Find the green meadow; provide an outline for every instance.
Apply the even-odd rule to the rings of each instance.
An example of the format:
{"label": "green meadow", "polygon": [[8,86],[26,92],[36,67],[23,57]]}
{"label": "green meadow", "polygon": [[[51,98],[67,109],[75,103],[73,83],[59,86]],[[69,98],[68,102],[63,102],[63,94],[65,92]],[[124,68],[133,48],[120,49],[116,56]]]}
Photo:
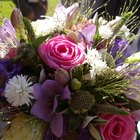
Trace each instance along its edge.
{"label": "green meadow", "polygon": [[[11,0],[0,0],[0,17],[1,19],[5,17],[8,18],[10,18],[11,11],[13,10],[15,6],[12,2]],[[48,10],[47,15],[50,16],[53,14],[55,7],[59,2],[59,0],[48,0]]]}

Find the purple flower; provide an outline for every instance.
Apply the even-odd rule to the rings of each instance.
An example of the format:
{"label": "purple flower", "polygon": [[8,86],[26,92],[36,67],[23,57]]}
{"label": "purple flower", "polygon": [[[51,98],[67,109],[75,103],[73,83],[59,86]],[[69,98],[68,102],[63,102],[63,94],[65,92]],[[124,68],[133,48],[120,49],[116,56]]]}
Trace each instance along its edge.
{"label": "purple flower", "polygon": [[123,63],[125,59],[131,55],[129,53],[130,47],[125,39],[121,38],[116,38],[113,44],[108,50],[109,53],[114,57],[116,61],[115,60],[116,65],[118,65],[122,63],[122,61]]}
{"label": "purple flower", "polygon": [[129,72],[129,75],[126,76],[127,79],[131,80],[130,83],[130,85],[128,87],[128,91],[126,91],[125,96],[128,98],[135,100],[139,102],[140,97],[139,93],[140,89],[140,78],[139,80],[140,74],[140,63],[137,63],[133,64],[129,66],[131,68],[126,72]]}
{"label": "purple flower", "polygon": [[3,58],[4,58],[9,52],[10,51],[18,47],[19,46],[19,42],[16,38],[16,33],[10,21],[11,20],[5,19],[4,18],[3,24],[0,28],[0,57]]}
{"label": "purple flower", "polygon": [[82,30],[81,32],[80,30],[78,37],[79,35],[79,39],[83,38],[84,36],[84,40],[85,39],[87,44],[90,46],[92,46],[93,42],[93,37],[95,34],[96,30],[96,26],[93,24],[89,24],[89,23],[86,25],[85,26]]}
{"label": "purple flower", "polygon": [[140,109],[138,110],[132,111],[131,114],[135,121],[140,121]]}
{"label": "purple flower", "polygon": [[33,106],[32,105],[31,114],[32,114],[41,119],[47,122],[50,122],[50,127],[52,132],[55,136],[59,137],[62,135],[63,131],[63,118],[62,113],[57,113],[56,110],[58,106],[58,102],[61,101],[65,100],[70,98],[70,92],[68,88],[68,86],[63,86],[59,83],[57,81],[51,80],[46,80],[42,85],[40,84],[39,83],[34,85],[34,96],[36,99],[37,100]]}
{"label": "purple flower", "polygon": [[20,74],[21,70],[21,66],[17,64],[13,64],[11,61],[7,60],[5,60],[1,59],[0,62],[0,96],[2,94],[5,88],[5,84],[7,83],[8,79],[11,79],[14,75],[19,74]]}

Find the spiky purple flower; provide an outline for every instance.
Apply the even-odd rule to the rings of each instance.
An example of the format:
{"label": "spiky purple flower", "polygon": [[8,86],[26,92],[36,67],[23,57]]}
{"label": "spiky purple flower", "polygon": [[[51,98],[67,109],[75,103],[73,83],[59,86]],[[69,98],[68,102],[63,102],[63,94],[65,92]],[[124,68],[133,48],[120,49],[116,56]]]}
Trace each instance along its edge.
{"label": "spiky purple flower", "polygon": [[116,38],[112,45],[108,50],[108,52],[112,55],[115,60],[116,65],[118,65],[124,62],[125,59],[130,56],[129,50],[130,52],[130,46],[129,46],[127,41],[125,39],[121,38]]}
{"label": "spiky purple flower", "polygon": [[[4,18],[3,24],[0,28],[0,58],[4,58],[8,56],[5,56],[8,54],[9,56],[9,51],[10,53],[10,57],[11,55],[11,48],[12,50],[12,51],[18,47],[19,46],[19,42],[16,38],[16,34],[15,30],[12,25],[10,21],[11,20],[5,19]],[[13,51],[12,53],[14,53]]]}

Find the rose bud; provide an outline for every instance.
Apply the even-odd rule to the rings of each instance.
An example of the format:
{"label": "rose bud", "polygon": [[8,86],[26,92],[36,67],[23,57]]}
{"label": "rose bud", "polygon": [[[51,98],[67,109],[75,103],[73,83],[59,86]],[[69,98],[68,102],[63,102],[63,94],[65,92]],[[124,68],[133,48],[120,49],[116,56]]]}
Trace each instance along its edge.
{"label": "rose bud", "polygon": [[22,16],[23,18],[21,11],[19,9],[15,8],[12,12],[11,17],[11,22],[13,26],[15,29],[20,28],[20,26],[22,22]]}
{"label": "rose bud", "polygon": [[65,86],[68,82],[70,79],[69,73],[64,69],[62,68],[58,68],[55,73],[55,80]]}

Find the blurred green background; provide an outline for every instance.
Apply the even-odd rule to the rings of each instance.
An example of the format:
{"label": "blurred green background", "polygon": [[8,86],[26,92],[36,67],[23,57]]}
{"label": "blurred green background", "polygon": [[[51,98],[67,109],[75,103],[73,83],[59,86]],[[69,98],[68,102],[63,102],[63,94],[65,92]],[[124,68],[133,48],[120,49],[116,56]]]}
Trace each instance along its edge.
{"label": "blurred green background", "polygon": [[[11,0],[0,0],[0,13],[1,17],[0,18],[7,17],[5,18],[9,18],[12,10],[15,6],[12,2]],[[48,0],[48,10],[47,15],[50,16],[53,14],[55,7],[59,2],[59,0]]]}

